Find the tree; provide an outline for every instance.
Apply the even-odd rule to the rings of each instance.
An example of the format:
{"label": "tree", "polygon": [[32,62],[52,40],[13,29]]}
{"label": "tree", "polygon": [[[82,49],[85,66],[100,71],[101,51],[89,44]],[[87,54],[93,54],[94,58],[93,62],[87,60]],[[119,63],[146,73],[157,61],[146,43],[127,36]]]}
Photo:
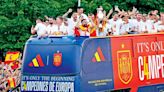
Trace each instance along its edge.
{"label": "tree", "polygon": [[[68,0],[60,1],[61,2],[54,0],[32,0],[1,0],[0,3],[0,25],[0,50],[4,52],[11,50],[17,50],[22,51],[25,43],[26,41],[30,36],[30,29],[33,24],[34,24],[36,19],[38,18],[42,18],[46,15],[55,17],[61,15],[65,12],[66,12],[68,8],[74,6],[75,2],[72,0],[73,2],[68,2]],[[61,3],[64,2],[63,4]]]}
{"label": "tree", "polygon": [[[30,30],[31,26],[35,24],[35,20],[38,18],[42,18],[43,19],[45,15],[54,17],[54,18],[65,13],[69,8],[73,8],[75,12],[76,11],[77,5],[77,0],[0,0],[0,47],[0,51],[7,52],[5,51],[12,50],[17,50],[22,51],[25,43],[26,41],[30,36]],[[156,9],[164,12],[164,4],[163,0],[82,0],[81,4],[83,8],[84,7],[86,15],[87,14],[96,12],[96,8],[101,5],[102,5],[105,10],[108,11],[117,4],[121,9],[127,10],[132,9],[133,6],[135,6],[142,12],[149,12],[150,10],[154,10]]]}

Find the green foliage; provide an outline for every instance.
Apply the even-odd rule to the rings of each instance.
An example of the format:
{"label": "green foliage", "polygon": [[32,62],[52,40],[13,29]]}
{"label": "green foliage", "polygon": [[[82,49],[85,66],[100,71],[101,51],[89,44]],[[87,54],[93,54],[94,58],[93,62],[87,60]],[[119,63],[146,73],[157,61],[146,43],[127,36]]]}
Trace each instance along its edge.
{"label": "green foliage", "polygon": [[[17,50],[21,50],[22,52],[24,44],[26,41],[30,36],[30,31],[31,25],[34,25],[37,18],[44,18],[45,15],[54,17],[64,14],[69,8],[73,8],[74,11],[76,11],[77,3],[78,0],[0,0],[0,51]],[[164,1],[162,0],[82,0],[81,4],[83,8],[84,7],[86,15],[87,14],[91,12],[96,12],[96,8],[101,5],[102,5],[105,10],[108,11],[115,5],[117,5],[122,9],[127,10],[132,9],[133,6],[135,6],[142,12],[147,12],[153,9],[154,10],[155,9],[160,10],[164,12]]]}

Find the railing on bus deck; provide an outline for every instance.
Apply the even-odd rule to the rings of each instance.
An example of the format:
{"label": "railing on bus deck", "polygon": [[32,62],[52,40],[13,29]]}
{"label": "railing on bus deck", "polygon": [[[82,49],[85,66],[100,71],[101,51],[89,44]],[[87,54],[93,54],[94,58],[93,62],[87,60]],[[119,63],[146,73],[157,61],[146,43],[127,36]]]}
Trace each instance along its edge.
{"label": "railing on bus deck", "polygon": [[90,37],[88,36],[74,36],[60,35],[51,35],[43,37],[39,37],[38,35],[33,35],[29,38],[36,38],[40,39],[51,38],[66,38],[64,37],[72,38],[76,38],[74,37],[81,38],[103,38],[114,37],[118,37],[131,36],[140,36],[144,35],[142,36],[147,35],[151,35],[160,34],[164,34],[164,32],[152,33],[147,33],[139,34],[136,32],[129,32],[128,34],[124,35],[117,35],[103,36]]}

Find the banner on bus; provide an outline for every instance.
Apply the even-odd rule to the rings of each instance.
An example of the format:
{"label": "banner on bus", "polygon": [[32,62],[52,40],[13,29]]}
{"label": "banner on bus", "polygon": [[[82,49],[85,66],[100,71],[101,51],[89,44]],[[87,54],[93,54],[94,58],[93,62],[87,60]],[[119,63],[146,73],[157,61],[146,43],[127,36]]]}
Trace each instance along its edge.
{"label": "banner on bus", "polygon": [[164,37],[163,37],[159,35],[145,35],[143,36],[136,36],[118,37],[114,37],[111,39],[112,45],[112,54],[114,74],[114,78],[115,87],[116,89],[121,87],[122,88],[130,88],[134,86],[136,87],[139,86],[156,84],[163,83],[164,79]]}

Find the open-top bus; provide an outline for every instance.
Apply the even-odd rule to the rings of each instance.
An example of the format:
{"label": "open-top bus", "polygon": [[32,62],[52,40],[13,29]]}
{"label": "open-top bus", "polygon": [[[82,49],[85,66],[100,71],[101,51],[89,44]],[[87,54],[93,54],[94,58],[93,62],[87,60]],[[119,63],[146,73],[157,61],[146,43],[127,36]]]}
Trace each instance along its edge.
{"label": "open-top bus", "polygon": [[119,92],[164,92],[164,34],[144,34],[142,35],[137,35],[115,36],[98,38],[78,37],[53,37],[41,38],[33,37],[29,39],[26,43],[23,56],[23,61],[21,83],[21,91],[37,91],[42,92],[40,91],[48,92],[46,91],[55,92],[117,92],[119,89]]}

